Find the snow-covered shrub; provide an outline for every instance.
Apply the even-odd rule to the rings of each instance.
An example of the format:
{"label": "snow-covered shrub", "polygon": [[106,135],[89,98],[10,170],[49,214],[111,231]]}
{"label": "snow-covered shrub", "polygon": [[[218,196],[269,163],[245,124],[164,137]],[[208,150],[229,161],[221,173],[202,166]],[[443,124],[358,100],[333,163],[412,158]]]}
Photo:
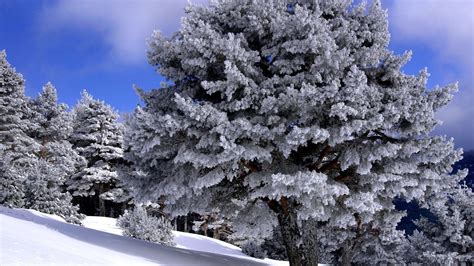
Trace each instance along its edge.
{"label": "snow-covered shrub", "polygon": [[148,214],[145,208],[137,206],[131,211],[127,210],[123,215],[118,218],[117,223],[118,226],[123,229],[123,234],[127,236],[164,245],[169,246],[175,246],[171,223],[163,217],[156,217],[148,215]]}

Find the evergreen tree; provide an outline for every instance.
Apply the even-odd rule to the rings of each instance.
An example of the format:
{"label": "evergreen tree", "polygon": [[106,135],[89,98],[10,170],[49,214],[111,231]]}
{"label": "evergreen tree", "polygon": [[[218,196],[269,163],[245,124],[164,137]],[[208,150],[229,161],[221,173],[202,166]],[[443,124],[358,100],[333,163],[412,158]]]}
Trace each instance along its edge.
{"label": "evergreen tree", "polygon": [[72,132],[72,121],[70,113],[67,112],[67,106],[63,104],[58,104],[56,90],[52,84],[48,83],[44,87],[38,98],[29,102],[31,113],[30,119],[32,126],[29,135],[37,142],[35,154],[37,158],[34,161],[34,169],[27,173],[26,186],[26,202],[25,207],[47,213],[59,215],[68,221],[78,223],[82,216],[78,214],[78,207],[72,205],[72,197],[65,189],[65,182],[69,176],[75,173],[85,164],[85,160],[74,151],[68,139]]}
{"label": "evergreen tree", "polygon": [[83,212],[90,215],[102,215],[100,216],[113,215],[110,213],[106,213],[105,199],[124,199],[123,194],[127,192],[122,188],[118,187],[118,177],[117,168],[121,165],[123,154],[122,144],[123,140],[122,136],[123,132],[122,126],[117,120],[119,116],[110,106],[101,101],[94,99],[84,90],[81,100],[73,109],[73,132],[70,138],[71,143],[77,152],[86,159],[87,163],[86,167],[81,171],[73,176],[68,182],[68,189],[72,192],[73,196],[79,197],[79,203]]}
{"label": "evergreen tree", "polygon": [[[410,52],[398,57],[388,49],[389,39],[386,14],[377,0],[367,11],[365,4],[351,6],[350,1],[246,1],[220,0],[207,7],[190,6],[179,32],[167,39],[157,32],[152,36],[148,57],[159,73],[173,83],[147,93],[140,92],[144,103],[127,122],[125,147],[128,151],[126,156],[139,170],[127,180],[138,201],[163,202],[174,216],[192,212],[204,214],[215,212],[233,221],[233,229],[247,235],[271,236],[273,227],[279,226],[291,265],[315,265],[321,261],[326,239],[332,239],[334,260],[344,264],[361,261],[394,262],[393,242],[403,246],[402,233],[393,229],[403,214],[396,211],[392,201],[397,197],[410,201],[416,197],[421,201],[461,180],[466,173],[451,174],[453,163],[459,160],[462,151],[454,149],[453,140],[429,135],[437,123],[433,113],[449,102],[457,88],[455,84],[430,90],[426,88],[428,74],[425,69],[415,76],[405,74],[400,70],[410,57]],[[366,258],[357,258],[364,250],[368,250]]]}
{"label": "evergreen tree", "polygon": [[2,146],[0,150],[0,204],[15,207],[22,207],[24,203],[24,186],[25,174],[32,165],[32,159],[34,158],[35,142],[25,133],[32,129],[28,119],[29,113],[27,103],[27,99],[24,93],[24,81],[22,75],[16,72],[6,59],[6,51],[0,51],[0,142]]}

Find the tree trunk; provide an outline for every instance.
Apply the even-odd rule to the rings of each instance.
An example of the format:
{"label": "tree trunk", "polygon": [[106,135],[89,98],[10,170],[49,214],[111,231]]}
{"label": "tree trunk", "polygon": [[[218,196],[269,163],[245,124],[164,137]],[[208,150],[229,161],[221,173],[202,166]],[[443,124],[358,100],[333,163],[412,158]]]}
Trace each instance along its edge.
{"label": "tree trunk", "polygon": [[104,194],[104,186],[103,184],[99,184],[99,191],[98,195],[99,203],[99,216],[107,216],[105,215],[106,213],[105,206],[105,202],[100,196],[103,192]]}
{"label": "tree trunk", "polygon": [[350,244],[346,243],[343,247],[342,249],[341,256],[340,260],[341,266],[350,266],[351,264],[352,257],[351,252]]}
{"label": "tree trunk", "polygon": [[317,221],[307,220],[302,222],[302,232],[303,246],[303,250],[305,253],[305,257],[307,265],[318,265],[319,261],[319,249],[317,235],[318,225]]}
{"label": "tree trunk", "polygon": [[186,216],[188,215],[184,216],[184,232],[188,232],[188,216]]}
{"label": "tree trunk", "polygon": [[[300,228],[297,221],[297,215],[293,204],[289,203],[285,197],[281,199],[278,208],[269,205],[272,210],[277,211],[277,215],[280,228],[286,249],[289,260],[291,266],[314,266],[318,265],[318,258],[316,234],[316,229],[302,232],[302,229],[310,228],[310,224],[304,223],[303,228]],[[272,204],[276,204],[274,200]]]}
{"label": "tree trunk", "polygon": [[207,237],[208,237],[208,226],[207,221],[203,226],[204,235]]}

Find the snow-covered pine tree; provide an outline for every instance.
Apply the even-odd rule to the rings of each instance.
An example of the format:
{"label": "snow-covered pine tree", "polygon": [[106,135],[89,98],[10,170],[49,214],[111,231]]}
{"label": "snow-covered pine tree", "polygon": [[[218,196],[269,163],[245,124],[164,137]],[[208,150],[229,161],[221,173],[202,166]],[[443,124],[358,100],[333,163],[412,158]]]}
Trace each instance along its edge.
{"label": "snow-covered pine tree", "polygon": [[409,237],[411,243],[414,249],[412,253],[412,262],[445,265],[468,265],[474,261],[474,194],[471,188],[464,185],[460,185],[433,196],[427,203],[426,206],[435,216],[437,220],[431,221],[424,217],[417,221],[419,229],[415,231],[413,235]]}
{"label": "snow-covered pine tree", "polygon": [[73,176],[68,182],[68,189],[72,192],[73,196],[78,197],[78,201],[83,212],[90,215],[98,215],[105,216],[117,215],[120,213],[106,213],[106,200],[122,200],[127,198],[122,195],[127,192],[122,188],[118,188],[118,180],[117,167],[119,167],[123,159],[123,126],[117,120],[119,116],[117,112],[110,106],[99,100],[95,99],[85,91],[81,95],[81,99],[73,110],[73,132],[70,138],[70,141],[77,152],[86,159],[87,165],[83,170]]}
{"label": "snow-covered pine tree", "polygon": [[0,51],[0,144],[2,145],[0,153],[0,204],[16,207],[22,207],[24,203],[24,186],[25,174],[31,166],[34,157],[35,143],[26,133],[30,130],[31,124],[28,119],[29,112],[27,104],[27,99],[24,93],[24,81],[22,75],[18,73],[12,67],[7,60],[5,51]]}
{"label": "snow-covered pine tree", "polygon": [[169,211],[176,216],[190,211],[203,214],[214,212],[233,220],[233,230],[257,230],[263,237],[272,235],[272,227],[279,225],[291,265],[315,265],[320,262],[317,230],[320,223],[343,230],[338,261],[348,264],[360,239],[368,234],[383,237],[380,232],[390,232],[394,219],[399,219],[392,202],[395,197],[411,200],[439,192],[451,182],[458,182],[465,173],[451,174],[452,164],[460,159],[461,151],[454,149],[453,140],[429,135],[437,123],[434,112],[449,102],[457,85],[427,90],[426,85],[428,74],[425,69],[415,76],[404,74],[400,69],[410,59],[410,52],[398,57],[388,49],[389,39],[386,13],[377,0],[367,9],[365,5],[353,6],[349,0],[331,1],[249,1],[217,0],[207,7],[189,6],[179,32],[168,39],[155,32],[150,42],[149,61],[171,84],[147,93],[141,92],[144,103],[127,122],[125,146],[129,151],[125,156],[140,170],[128,180],[138,201],[164,201]]}
{"label": "snow-covered pine tree", "polygon": [[30,121],[32,125],[29,135],[37,142],[35,153],[37,158],[34,162],[34,168],[26,175],[28,176],[25,182],[26,198],[25,207],[47,213],[59,215],[68,221],[78,223],[81,217],[78,213],[78,207],[72,205],[72,197],[65,189],[65,181],[73,174],[77,172],[85,164],[85,160],[74,151],[68,139],[72,132],[72,118],[65,104],[58,104],[56,90],[51,83],[47,83],[44,87],[38,98],[29,102],[31,113]]}

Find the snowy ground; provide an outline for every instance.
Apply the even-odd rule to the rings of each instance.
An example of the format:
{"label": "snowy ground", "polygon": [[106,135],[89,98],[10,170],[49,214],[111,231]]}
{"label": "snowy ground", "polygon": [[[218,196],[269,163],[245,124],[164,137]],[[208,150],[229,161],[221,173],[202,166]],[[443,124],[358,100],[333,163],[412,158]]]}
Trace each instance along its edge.
{"label": "snowy ground", "polygon": [[121,230],[115,226],[115,219],[100,217],[87,217],[84,223],[84,227],[68,224],[58,217],[30,210],[18,209],[10,209],[0,206],[0,265],[270,265],[289,265],[285,262],[253,259],[243,254],[239,248],[224,242],[198,235],[179,232],[175,232],[177,248],[172,248],[121,236]]}

